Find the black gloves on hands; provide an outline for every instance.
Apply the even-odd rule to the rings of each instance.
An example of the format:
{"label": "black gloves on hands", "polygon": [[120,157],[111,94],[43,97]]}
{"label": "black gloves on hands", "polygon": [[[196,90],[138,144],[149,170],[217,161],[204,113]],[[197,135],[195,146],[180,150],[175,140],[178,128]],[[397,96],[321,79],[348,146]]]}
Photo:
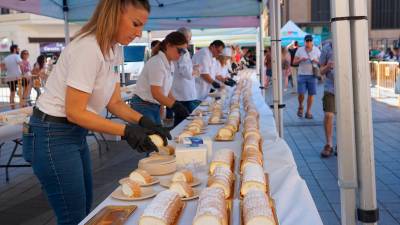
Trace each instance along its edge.
{"label": "black gloves on hands", "polygon": [[168,143],[167,139],[171,140],[172,138],[172,137],[168,129],[164,128],[161,126],[156,124],[150,119],[144,116],[143,115],[139,121],[139,125],[144,128],[146,128],[151,131],[154,132],[148,135],[155,134],[159,135],[162,138],[164,142],[164,146],[166,146]]}
{"label": "black gloves on hands", "polygon": [[148,136],[148,135],[153,134],[155,134],[155,132],[148,129],[135,124],[127,124],[124,131],[124,138],[132,148],[132,149],[136,149],[139,152],[147,152],[158,151],[158,149],[151,140]]}
{"label": "black gloves on hands", "polygon": [[189,116],[190,113],[189,112],[184,105],[177,101],[175,101],[171,108],[173,112],[181,118],[185,118]]}
{"label": "black gloves on hands", "polygon": [[217,89],[221,88],[221,86],[218,82],[214,81],[212,83],[213,88]]}
{"label": "black gloves on hands", "polygon": [[234,79],[228,78],[227,78],[224,83],[225,84],[231,87],[235,86],[236,85],[236,81],[232,80]]}

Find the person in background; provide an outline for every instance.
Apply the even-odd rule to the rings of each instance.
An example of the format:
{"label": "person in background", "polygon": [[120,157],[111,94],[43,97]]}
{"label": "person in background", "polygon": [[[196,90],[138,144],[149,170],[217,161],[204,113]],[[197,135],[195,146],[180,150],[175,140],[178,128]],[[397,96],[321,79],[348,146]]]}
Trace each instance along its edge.
{"label": "person in background", "polygon": [[400,63],[400,48],[399,47],[395,47],[394,49],[394,53],[395,61],[398,61],[396,62]]}
{"label": "person in background", "polygon": [[35,64],[34,65],[32,72],[32,81],[31,79],[32,86],[36,92],[37,93],[36,100],[38,99],[41,94],[41,88],[43,85],[42,81],[46,76],[46,70],[45,65],[46,57],[43,55],[39,55],[41,56],[38,56]]}
{"label": "person in background", "polygon": [[264,50],[264,59],[265,69],[266,73],[264,81],[264,87],[267,88],[269,87],[270,82],[272,79],[272,64],[271,53],[271,49],[272,48],[268,47]]}
{"label": "person in background", "polygon": [[216,58],[215,71],[216,75],[216,79],[221,82],[228,86],[232,87],[232,86],[236,85],[236,83],[230,76],[229,72],[230,60],[232,56],[232,49],[229,47],[224,48],[224,49],[222,54],[217,56]]}
{"label": "person in background", "polygon": [[282,70],[284,81],[284,91],[287,91],[288,87],[288,83],[289,77],[291,74],[290,59],[290,55],[288,52],[287,48],[283,47],[282,46],[281,52],[282,50]]}
{"label": "person in background", "polygon": [[15,107],[15,96],[18,84],[18,80],[22,73],[21,70],[22,60],[19,54],[19,50],[18,45],[11,45],[10,48],[10,54],[6,57],[5,57],[3,61],[6,72],[6,80],[8,85],[10,89],[10,97],[9,99],[11,108],[14,109]]}
{"label": "person in background", "polygon": [[299,46],[297,41],[295,41],[290,45],[288,46],[290,55],[291,76],[292,87],[293,89],[292,93],[294,94],[297,93],[297,82],[298,64],[294,64],[294,59]]}
{"label": "person in background", "polygon": [[152,41],[150,45],[151,45],[151,57],[155,55],[155,51],[160,43],[162,42],[158,40],[153,40],[155,41]]}
{"label": "person in background", "polygon": [[395,55],[391,48],[387,48],[385,53],[384,58],[383,56],[384,61],[394,61],[396,60]]}
{"label": "person in background", "polygon": [[305,93],[308,90],[307,109],[305,116],[306,119],[313,119],[311,109],[313,102],[314,96],[317,92],[317,78],[313,72],[313,67],[318,66],[320,54],[320,50],[313,45],[313,39],[312,35],[306,35],[304,39],[305,43],[305,46],[298,48],[293,63],[295,64],[299,64],[298,73],[298,100],[299,104],[297,113],[298,117],[303,117],[303,104]]}
{"label": "person in background", "polygon": [[196,78],[195,82],[196,84],[197,98],[200,102],[206,99],[212,87],[215,89],[221,88],[221,86],[215,79],[215,73],[213,73],[213,61],[215,57],[222,54],[224,47],[225,49],[225,44],[219,40],[215,40],[207,47],[203,48],[195,53],[192,59],[193,64],[199,64],[200,76]]}
{"label": "person in background", "polygon": [[[232,51],[232,56],[230,60],[230,63],[231,61],[229,68],[228,66],[228,71],[231,76],[232,77],[236,76],[239,69],[239,65],[236,59],[237,59],[237,48],[234,46],[231,47]],[[240,59],[239,60],[240,62]]]}
{"label": "person in background", "polygon": [[320,154],[323,158],[330,157],[334,153],[333,146],[333,126],[334,116],[336,112],[335,107],[335,91],[334,78],[335,74],[334,69],[334,60],[332,44],[333,43],[329,42],[323,47],[320,58],[321,74],[325,76],[324,91],[324,95],[322,100],[323,106],[323,110],[325,114],[324,117],[324,127],[326,139],[326,143],[323,149]]}
{"label": "person in background", "polygon": [[26,50],[22,50],[20,55],[22,60],[21,65],[21,73],[23,77],[21,78],[22,86],[23,86],[22,103],[25,105],[29,97],[31,86],[30,82],[29,82],[31,78],[31,71],[32,69],[29,60],[29,52]]}
{"label": "person in background", "polygon": [[173,111],[175,115],[181,118],[186,118],[189,114],[189,112],[184,105],[175,99],[171,89],[173,80],[174,68],[174,62],[177,62],[187,51],[187,38],[181,33],[176,31],[167,35],[163,41],[156,47],[155,52],[156,54],[147,61],[139,77],[136,85],[135,94],[131,100],[131,107],[137,111],[150,118],[156,125],[161,125],[160,109],[161,105],[165,105]]}
{"label": "person in background", "polygon": [[[165,146],[171,136],[168,131],[156,125],[148,118],[133,110],[121,99],[120,76],[117,69],[122,63],[122,55],[119,45],[127,45],[140,36],[149,14],[150,6],[147,0],[100,0],[90,19],[81,29],[70,44],[64,49],[46,84],[44,93],[39,97],[28,125],[24,125],[23,138],[23,155],[26,161],[31,162],[33,170],[42,185],[42,189],[50,203],[57,217],[57,225],[75,225],[79,223],[90,213],[93,196],[91,159],[86,137],[89,129],[96,132],[122,136],[132,148],[140,152],[150,152],[158,150],[148,135],[156,134],[163,138]],[[101,114],[105,108],[114,115],[129,123],[123,124],[104,118]]]}
{"label": "person in background", "polygon": [[[174,69],[172,88],[172,94],[178,102],[182,104],[187,110],[190,114],[199,104],[196,94],[195,79],[193,72],[193,64],[190,55],[189,51],[186,49],[185,53],[181,56],[178,61],[174,63],[175,71]],[[189,43],[191,40],[192,34],[190,28],[181,27],[177,31],[184,35]],[[174,126],[178,125],[182,121],[186,118],[178,114],[174,114]]]}

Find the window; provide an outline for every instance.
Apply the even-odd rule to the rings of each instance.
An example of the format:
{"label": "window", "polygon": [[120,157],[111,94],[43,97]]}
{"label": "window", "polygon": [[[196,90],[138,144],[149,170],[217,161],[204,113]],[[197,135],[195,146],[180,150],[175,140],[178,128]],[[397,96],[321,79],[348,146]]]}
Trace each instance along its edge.
{"label": "window", "polygon": [[312,0],[311,11],[311,18],[313,22],[325,22],[330,21],[330,0]]}
{"label": "window", "polygon": [[371,16],[372,21],[371,23],[372,29],[393,29],[400,28],[400,15],[398,15],[400,11],[400,1],[398,0],[372,0],[371,9]]}

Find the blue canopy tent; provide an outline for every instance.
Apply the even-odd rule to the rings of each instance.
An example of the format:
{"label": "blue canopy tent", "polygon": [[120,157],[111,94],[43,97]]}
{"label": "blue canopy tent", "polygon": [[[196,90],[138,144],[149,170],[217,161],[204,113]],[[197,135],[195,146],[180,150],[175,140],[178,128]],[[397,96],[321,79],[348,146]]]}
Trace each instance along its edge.
{"label": "blue canopy tent", "polygon": [[[308,33],[305,32],[298,27],[293,21],[289,20],[281,29],[281,34],[282,46],[287,46],[293,42],[293,41],[297,41],[301,47],[304,45],[304,38]],[[313,35],[314,43],[317,46],[321,45],[321,36],[319,35]]]}

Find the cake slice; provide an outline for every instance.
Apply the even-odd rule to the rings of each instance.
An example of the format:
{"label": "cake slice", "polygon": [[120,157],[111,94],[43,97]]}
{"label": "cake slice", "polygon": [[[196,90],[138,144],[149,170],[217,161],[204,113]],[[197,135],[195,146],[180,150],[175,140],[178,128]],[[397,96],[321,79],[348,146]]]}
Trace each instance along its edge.
{"label": "cake slice", "polygon": [[193,137],[195,135],[194,132],[187,130],[183,131],[178,137],[178,142],[181,143],[183,142],[184,138],[189,137]]}
{"label": "cake slice", "polygon": [[146,171],[141,169],[136,169],[136,170],[131,173],[130,172],[129,179],[143,185],[151,183],[153,181],[153,177]]}
{"label": "cake slice", "polygon": [[194,182],[193,181],[193,175],[191,171],[186,169],[179,171],[174,174],[172,178],[172,182],[177,182],[182,181],[188,183]]}
{"label": "cake slice", "polygon": [[164,146],[164,142],[162,138],[158,135],[156,134],[152,134],[154,135],[149,135],[149,137],[154,144],[155,146],[159,147]]}
{"label": "cake slice", "polygon": [[203,190],[200,194],[196,213],[195,217],[193,221],[193,225],[228,225],[228,221],[227,208],[226,201],[224,197],[224,193],[222,189],[210,187]]}
{"label": "cake slice", "polygon": [[178,182],[173,182],[169,188],[169,189],[178,193],[180,197],[184,198],[188,198],[193,196],[194,194],[194,192],[191,186],[189,186],[186,182],[180,181]]}
{"label": "cake slice", "polygon": [[265,193],[259,190],[251,190],[244,196],[242,208],[243,215],[244,225],[276,225],[272,209],[269,198]]}
{"label": "cake slice", "polygon": [[127,196],[130,197],[140,197],[141,195],[141,190],[140,185],[136,182],[130,180],[126,180],[121,186],[122,186],[122,193]]}
{"label": "cake slice", "polygon": [[139,225],[170,225],[174,224],[174,223],[182,209],[183,203],[177,192],[169,190],[161,192],[154,198],[150,204],[148,204],[141,217],[140,216]]}
{"label": "cake slice", "polygon": [[267,187],[265,175],[263,169],[260,165],[253,163],[252,163],[244,167],[243,171],[241,189],[241,196],[245,196],[250,190],[255,189],[263,191],[264,193],[267,191]]}
{"label": "cake slice", "polygon": [[217,151],[216,152],[210,165],[210,174],[213,174],[214,172],[215,167],[220,166],[227,167],[225,168],[231,169],[232,165],[233,167],[234,159],[234,153],[232,150],[228,149],[221,149]]}
{"label": "cake slice", "polygon": [[214,171],[214,174],[209,178],[208,183],[208,187],[217,187],[223,189],[225,197],[227,200],[231,195],[232,190],[232,185],[234,181],[233,173],[230,169],[223,167],[216,167]]}
{"label": "cake slice", "polygon": [[223,127],[219,129],[218,134],[217,136],[222,139],[226,139],[231,138],[234,134],[233,130],[230,128],[226,126],[227,127]]}

